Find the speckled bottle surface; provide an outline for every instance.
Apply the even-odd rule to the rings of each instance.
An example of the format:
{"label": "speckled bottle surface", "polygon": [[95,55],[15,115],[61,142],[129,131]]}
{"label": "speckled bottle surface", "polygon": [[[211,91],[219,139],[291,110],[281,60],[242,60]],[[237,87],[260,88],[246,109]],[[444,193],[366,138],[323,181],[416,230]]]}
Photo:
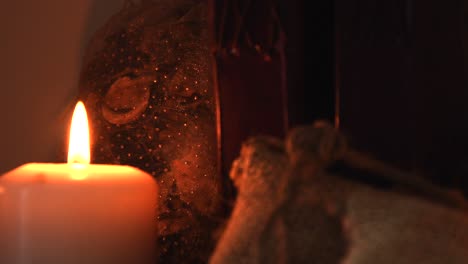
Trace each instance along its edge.
{"label": "speckled bottle surface", "polygon": [[206,2],[178,0],[174,1],[144,1],[140,5],[129,2],[95,34],[87,48],[80,79],[80,96],[84,101],[89,112],[91,124],[93,163],[128,164],[139,168],[153,175],[157,180],[161,191],[158,203],[158,219],[154,219],[159,231],[158,251],[162,263],[205,263],[213,246],[211,232],[214,228],[221,201],[221,177],[218,173],[215,104],[211,59],[208,44],[207,9]]}

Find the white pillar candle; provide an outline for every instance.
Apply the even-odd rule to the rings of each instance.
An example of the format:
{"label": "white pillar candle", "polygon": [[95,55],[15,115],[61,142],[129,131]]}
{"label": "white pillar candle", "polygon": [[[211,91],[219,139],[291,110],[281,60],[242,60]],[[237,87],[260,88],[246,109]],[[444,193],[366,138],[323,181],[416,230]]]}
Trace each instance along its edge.
{"label": "white pillar candle", "polygon": [[[80,102],[75,110],[71,131],[68,164],[26,164],[0,177],[0,263],[70,264],[75,263],[100,264],[129,263],[154,263],[155,259],[157,185],[151,176],[133,167],[112,165],[89,165],[89,135],[85,109]],[[79,141],[75,141],[78,136],[84,137]],[[80,129],[75,130],[78,124]]]}

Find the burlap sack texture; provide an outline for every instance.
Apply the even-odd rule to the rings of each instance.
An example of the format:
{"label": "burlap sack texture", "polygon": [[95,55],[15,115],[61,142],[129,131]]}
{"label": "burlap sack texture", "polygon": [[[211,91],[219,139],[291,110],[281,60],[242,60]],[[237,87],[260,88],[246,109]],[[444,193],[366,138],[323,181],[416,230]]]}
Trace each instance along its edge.
{"label": "burlap sack texture", "polygon": [[252,138],[243,145],[240,155],[233,165],[230,176],[238,189],[238,197],[230,219],[211,259],[211,264],[226,263],[344,263],[349,264],[360,263],[468,263],[468,217],[464,210],[453,208],[413,195],[381,190],[327,172],[326,167],[343,155],[347,147],[343,137],[329,125],[321,123],[312,126],[296,128],[288,136],[284,143],[278,139],[265,137]]}

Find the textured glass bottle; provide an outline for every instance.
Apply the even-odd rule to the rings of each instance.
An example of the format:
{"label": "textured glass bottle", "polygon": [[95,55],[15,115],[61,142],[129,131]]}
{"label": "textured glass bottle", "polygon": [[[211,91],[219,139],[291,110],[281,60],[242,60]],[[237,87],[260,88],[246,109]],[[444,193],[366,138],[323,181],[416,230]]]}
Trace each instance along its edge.
{"label": "textured glass bottle", "polygon": [[89,110],[92,127],[94,163],[130,164],[150,173],[158,180],[161,192],[158,203],[158,218],[154,221],[158,226],[160,260],[165,263],[203,262],[212,246],[211,232],[214,227],[213,220],[220,210],[221,177],[218,172],[215,105],[211,60],[208,45],[207,6],[203,1],[157,1],[144,1],[140,4],[129,3],[95,34],[87,50],[80,79],[80,95]]}

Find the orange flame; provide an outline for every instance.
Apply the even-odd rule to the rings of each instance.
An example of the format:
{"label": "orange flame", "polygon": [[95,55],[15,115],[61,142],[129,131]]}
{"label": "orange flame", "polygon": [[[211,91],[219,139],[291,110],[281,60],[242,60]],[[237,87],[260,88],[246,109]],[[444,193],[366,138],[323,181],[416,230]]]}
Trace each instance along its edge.
{"label": "orange flame", "polygon": [[90,162],[90,149],[89,128],[86,110],[84,105],[80,100],[76,105],[72,119],[70,131],[69,145],[68,154],[68,163],[89,164]]}

